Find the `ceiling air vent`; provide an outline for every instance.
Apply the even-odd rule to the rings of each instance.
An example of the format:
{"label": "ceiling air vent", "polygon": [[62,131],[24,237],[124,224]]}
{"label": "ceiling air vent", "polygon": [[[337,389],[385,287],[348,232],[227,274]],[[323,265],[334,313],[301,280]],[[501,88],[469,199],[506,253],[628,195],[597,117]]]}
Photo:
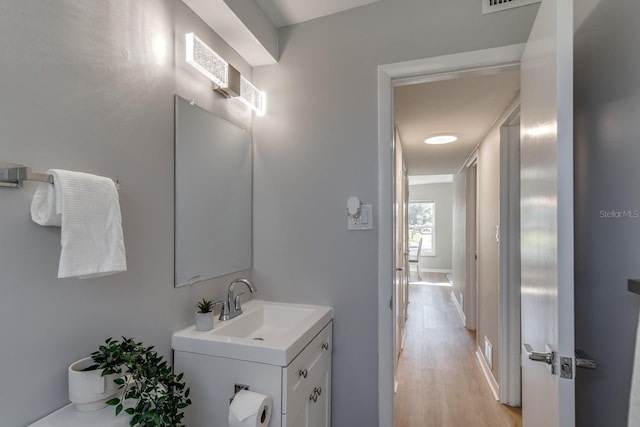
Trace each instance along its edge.
{"label": "ceiling air vent", "polygon": [[542,0],[482,0],[483,8],[483,14],[486,14],[523,6],[531,4],[540,2]]}

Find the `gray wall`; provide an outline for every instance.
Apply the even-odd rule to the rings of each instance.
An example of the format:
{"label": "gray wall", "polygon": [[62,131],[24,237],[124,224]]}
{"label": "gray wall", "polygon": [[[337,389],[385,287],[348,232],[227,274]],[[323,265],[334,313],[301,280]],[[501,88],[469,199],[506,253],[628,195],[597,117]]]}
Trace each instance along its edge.
{"label": "gray wall", "polygon": [[452,240],[453,214],[453,183],[440,183],[436,184],[426,184],[409,186],[409,201],[435,201],[436,210],[435,227],[435,256],[422,256],[419,261],[421,269],[426,270],[432,269],[437,270],[452,270],[452,262],[453,244]]}
{"label": "gray wall", "polygon": [[[515,105],[512,100],[482,141],[477,150],[477,183],[472,183],[472,173],[467,167],[454,176],[453,193],[453,293],[464,310],[466,317],[466,326],[471,329],[476,329],[477,346],[484,355],[484,340],[486,336],[493,347],[491,363],[493,376],[499,382],[500,362],[499,356],[500,344],[499,337],[500,245],[496,239],[496,227],[500,222],[500,202],[501,166],[500,162],[501,140],[500,128]],[[473,195],[471,184],[477,189],[476,200],[476,240],[474,243],[470,226],[474,218],[472,210],[473,206],[469,200]],[[471,296],[474,286],[476,290],[476,305],[474,308]],[[477,285],[473,280],[472,268],[477,268]],[[472,258],[476,252],[477,247],[477,267]],[[502,241],[506,244],[506,236],[502,236]]]}
{"label": "gray wall", "polygon": [[478,192],[477,199],[477,237],[478,241],[477,282],[477,345],[484,352],[484,337],[488,338],[493,347],[492,372],[497,381],[499,381],[499,313],[499,271],[500,267],[499,246],[496,240],[496,227],[499,223],[500,193],[500,138],[499,125],[495,125],[490,131],[481,144],[478,150],[477,185]]}
{"label": "gray wall", "polygon": [[431,2],[420,0],[383,0],[370,5],[279,30],[281,50],[280,64],[254,69],[255,84],[268,93],[268,115],[254,123],[255,146],[254,231],[254,277],[270,298],[330,305],[335,308],[333,384],[333,426],[377,426],[378,319],[377,259],[378,227],[371,231],[346,231],[346,198],[355,194],[378,209],[377,82],[377,65],[524,42],[527,37],[538,5],[486,15],[481,15],[481,3],[462,0]]}
{"label": "gray wall", "polygon": [[[640,58],[637,54],[637,47],[640,43],[640,3],[636,0],[601,0],[575,33],[575,260],[575,301],[576,347],[586,351],[599,363],[596,371],[578,370],[576,377],[576,417],[578,426],[626,426],[636,330],[640,303],[640,296],[627,292],[627,278],[640,278],[640,218],[605,218],[600,211],[619,211],[640,209],[640,193],[637,189],[640,176],[638,161],[640,154],[638,113],[640,109]],[[587,7],[576,1],[576,8]]]}
{"label": "gray wall", "polygon": [[120,195],[129,271],[104,278],[84,280],[56,278],[60,247],[60,229],[36,226],[29,218],[29,205],[37,184],[28,182],[22,189],[0,188],[0,341],[0,425],[8,427],[24,426],[67,403],[67,366],[90,353],[108,336],[135,336],[169,358],[171,333],[193,323],[194,302],[204,296],[222,296],[230,277],[179,289],[173,289],[173,176],[174,92],[239,124],[252,125],[247,109],[214,94],[208,81],[184,62],[184,32],[194,31],[249,76],[252,69],[178,0],[98,1],[55,0],[4,0],[0,8],[0,131],[0,160],[26,164],[39,172],[59,168],[89,172],[121,180],[122,188]]}

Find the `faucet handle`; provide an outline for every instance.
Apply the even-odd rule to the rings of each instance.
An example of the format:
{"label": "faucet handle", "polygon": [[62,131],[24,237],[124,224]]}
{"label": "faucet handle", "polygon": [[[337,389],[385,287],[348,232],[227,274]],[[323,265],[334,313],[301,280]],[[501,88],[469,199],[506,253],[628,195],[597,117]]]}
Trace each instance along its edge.
{"label": "faucet handle", "polygon": [[214,307],[218,305],[221,305],[221,311],[219,319],[223,321],[223,317],[227,317],[229,314],[229,308],[227,302],[225,301],[219,300],[221,301],[215,301],[213,304]]}
{"label": "faucet handle", "polygon": [[246,293],[242,292],[241,292],[237,294],[234,299],[234,305],[235,311],[241,311],[241,303],[239,298]]}

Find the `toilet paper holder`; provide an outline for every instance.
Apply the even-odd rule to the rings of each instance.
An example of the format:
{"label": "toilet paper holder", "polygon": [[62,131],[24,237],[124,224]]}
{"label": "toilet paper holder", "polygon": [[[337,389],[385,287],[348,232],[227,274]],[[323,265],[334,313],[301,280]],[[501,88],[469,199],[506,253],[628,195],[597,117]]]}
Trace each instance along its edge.
{"label": "toilet paper holder", "polygon": [[241,384],[235,384],[234,387],[234,392],[233,396],[230,397],[230,403],[233,401],[238,392],[242,391],[240,390],[245,390],[249,391],[249,385]]}
{"label": "toilet paper holder", "polygon": [[[269,421],[270,415],[270,409],[268,405],[263,405],[259,410],[259,419],[262,426],[264,423]],[[248,385],[240,384],[234,384],[234,395],[230,399],[230,405],[239,392],[245,390],[250,391]]]}

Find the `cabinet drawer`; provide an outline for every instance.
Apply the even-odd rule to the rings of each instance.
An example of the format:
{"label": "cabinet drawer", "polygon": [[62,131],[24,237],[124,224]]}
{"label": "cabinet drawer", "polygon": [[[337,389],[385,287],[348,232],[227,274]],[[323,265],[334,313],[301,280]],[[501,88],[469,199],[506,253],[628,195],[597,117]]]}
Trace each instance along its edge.
{"label": "cabinet drawer", "polygon": [[321,367],[323,360],[331,358],[332,346],[332,322],[329,322],[325,328],[315,337],[287,367],[283,369],[283,376],[282,380],[283,388],[283,403],[282,412],[286,414],[291,407],[296,396],[300,393],[304,395],[309,394],[313,389],[313,385],[311,381]]}

